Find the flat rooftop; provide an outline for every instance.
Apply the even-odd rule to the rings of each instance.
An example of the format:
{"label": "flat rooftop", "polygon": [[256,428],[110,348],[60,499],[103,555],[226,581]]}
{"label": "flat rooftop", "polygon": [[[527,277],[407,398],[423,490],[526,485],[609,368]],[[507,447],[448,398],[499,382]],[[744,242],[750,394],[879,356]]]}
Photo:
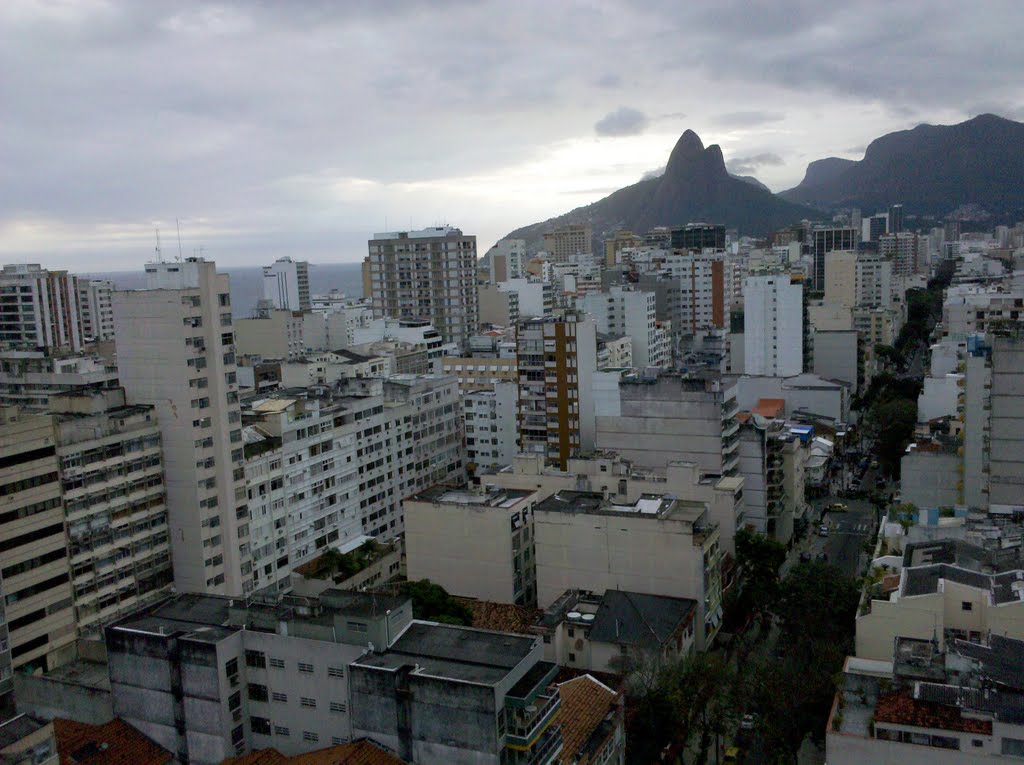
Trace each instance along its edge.
{"label": "flat rooftop", "polygon": [[387,651],[367,654],[353,662],[353,666],[392,671],[407,667],[415,667],[414,673],[474,684],[493,685],[499,682],[532,652],[539,638],[418,621],[414,621]]}
{"label": "flat rooftop", "polygon": [[988,574],[970,570],[949,564],[935,564],[904,569],[904,577],[902,591],[902,596],[915,596],[940,592],[940,582],[948,581],[989,592],[994,604],[1024,601],[1024,571],[1010,571],[999,574]]}
{"label": "flat rooftop", "polygon": [[462,505],[484,505],[494,507],[514,508],[524,499],[534,494],[533,490],[528,490],[508,488],[496,488],[490,491],[476,492],[465,486],[456,487],[439,485],[431,487],[409,498],[414,501]]}
{"label": "flat rooftop", "polygon": [[670,495],[644,494],[633,504],[621,504],[604,498],[601,492],[562,490],[542,501],[535,507],[535,511],[544,512],[558,512],[603,515],[629,515],[654,519],[671,519],[695,523],[706,514],[706,503],[689,500],[680,500]]}
{"label": "flat rooftop", "polygon": [[107,663],[81,659],[76,659],[47,672],[44,677],[49,681],[79,686],[110,692],[110,684],[108,668]]}

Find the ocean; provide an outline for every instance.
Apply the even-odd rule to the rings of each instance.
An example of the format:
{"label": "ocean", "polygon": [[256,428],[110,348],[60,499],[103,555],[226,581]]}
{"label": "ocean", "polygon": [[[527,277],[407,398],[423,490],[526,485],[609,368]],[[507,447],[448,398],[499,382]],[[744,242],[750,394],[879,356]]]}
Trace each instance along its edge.
{"label": "ocean", "polygon": [[[361,263],[310,263],[310,287],[312,295],[325,294],[332,290],[337,290],[349,297],[362,298]],[[258,300],[262,298],[262,267],[240,267],[217,270],[229,274],[232,309],[234,318],[248,318],[252,313]],[[110,280],[120,289],[142,289],[147,285],[144,270],[99,273],[78,274],[84,277]]]}

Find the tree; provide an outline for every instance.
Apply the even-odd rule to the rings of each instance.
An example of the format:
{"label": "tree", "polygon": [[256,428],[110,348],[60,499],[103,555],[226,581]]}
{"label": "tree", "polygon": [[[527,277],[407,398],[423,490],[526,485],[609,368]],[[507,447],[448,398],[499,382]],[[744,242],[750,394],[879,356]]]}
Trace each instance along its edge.
{"label": "tree", "polygon": [[917,420],[917,401],[903,398],[892,399],[876,402],[868,413],[876,436],[876,448],[880,461],[887,472],[897,477],[899,476],[900,462],[906,447],[913,435]]}
{"label": "tree", "polygon": [[769,618],[771,608],[777,595],[780,569],[786,558],[786,549],[783,544],[764,535],[745,528],[737,531],[735,538],[738,583],[735,589],[737,593],[731,607],[742,613],[749,613],[759,615],[763,621]]}
{"label": "tree", "polygon": [[424,579],[416,582],[405,582],[401,588],[401,592],[412,600],[413,618],[455,625],[472,625],[472,612],[470,608],[456,600],[442,587]]}
{"label": "tree", "polygon": [[906,359],[903,353],[892,346],[879,343],[874,346],[874,352],[876,357],[882,362],[885,367],[891,367],[899,371],[904,369],[906,365]]}

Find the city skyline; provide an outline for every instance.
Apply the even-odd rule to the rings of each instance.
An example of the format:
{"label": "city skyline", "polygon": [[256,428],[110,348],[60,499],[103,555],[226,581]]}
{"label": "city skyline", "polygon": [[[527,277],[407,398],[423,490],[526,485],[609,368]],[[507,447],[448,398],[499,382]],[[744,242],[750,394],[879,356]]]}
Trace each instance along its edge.
{"label": "city skyline", "polygon": [[[660,167],[684,128],[722,146],[732,173],[754,175],[776,191],[797,185],[809,161],[827,156],[859,158],[871,138],[923,122],[953,123],[987,110],[1019,119],[1021,51],[1011,44],[1015,5],[893,7],[851,2],[833,9],[795,1],[787,9],[618,3],[595,7],[451,3],[441,12],[424,3],[335,7],[311,2],[296,6],[162,5],[91,2],[43,6],[12,1],[0,8],[0,84],[8,109],[0,203],[0,257],[77,270],[134,270],[154,252],[154,228],[160,228],[165,252],[177,253],[177,219],[186,256],[200,246],[223,267],[266,263],[284,254],[316,262],[358,262],[374,232],[450,223],[478,237],[481,253],[511,229],[594,201]],[[839,50],[864,51],[854,67],[840,66]]]}

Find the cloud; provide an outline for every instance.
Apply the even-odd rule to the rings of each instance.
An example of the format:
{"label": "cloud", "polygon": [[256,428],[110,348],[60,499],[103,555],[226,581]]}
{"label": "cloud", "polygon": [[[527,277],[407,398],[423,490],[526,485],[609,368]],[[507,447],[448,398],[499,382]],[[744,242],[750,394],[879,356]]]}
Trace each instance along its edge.
{"label": "cloud", "polygon": [[660,177],[664,174],[667,168],[667,165],[663,165],[658,168],[646,171],[641,175],[641,180],[647,180]]}
{"label": "cloud", "polygon": [[768,166],[780,166],[784,164],[784,160],[777,154],[770,152],[765,152],[754,155],[734,158],[726,162],[728,171],[735,175],[748,175],[754,173],[760,168]]}
{"label": "cloud", "polygon": [[644,113],[636,109],[628,107],[621,107],[606,115],[594,125],[595,132],[600,136],[611,136],[615,137],[636,135],[642,133],[649,126],[649,119]]}
{"label": "cloud", "polygon": [[779,112],[752,110],[746,110],[721,114],[714,118],[716,124],[734,128],[753,127],[774,122],[779,122],[785,119],[785,115]]}

